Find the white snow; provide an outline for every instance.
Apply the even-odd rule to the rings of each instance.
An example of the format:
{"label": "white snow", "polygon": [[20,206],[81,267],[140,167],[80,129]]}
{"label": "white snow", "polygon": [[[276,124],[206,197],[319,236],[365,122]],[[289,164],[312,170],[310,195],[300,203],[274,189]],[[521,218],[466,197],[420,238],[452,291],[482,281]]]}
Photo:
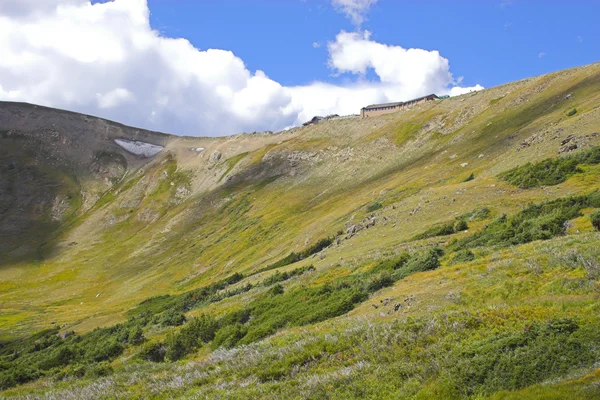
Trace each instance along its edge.
{"label": "white snow", "polygon": [[201,152],[205,150],[205,148],[201,147],[197,147],[199,148],[192,148],[192,151]]}
{"label": "white snow", "polygon": [[124,139],[115,139],[114,142],[127,151],[133,154],[142,156],[147,157],[151,157],[159,153],[164,147],[159,145],[152,144],[139,141]]}

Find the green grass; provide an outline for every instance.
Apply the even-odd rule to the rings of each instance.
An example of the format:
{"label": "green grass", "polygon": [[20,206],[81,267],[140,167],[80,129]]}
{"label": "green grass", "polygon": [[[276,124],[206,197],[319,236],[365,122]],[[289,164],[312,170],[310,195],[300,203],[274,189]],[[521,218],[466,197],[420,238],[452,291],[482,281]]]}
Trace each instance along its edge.
{"label": "green grass", "polygon": [[[561,164],[565,157],[578,157],[577,172],[554,165],[561,186],[518,191],[493,179],[518,161],[532,165],[520,175],[538,184],[550,176],[539,160],[556,151],[566,134],[581,137],[586,147],[600,144],[593,133],[599,69],[593,66],[424,105],[403,112],[365,120],[341,120],[276,135],[236,138],[231,151],[250,152],[226,160],[215,169],[189,150],[195,139],[171,141],[169,150],[109,190],[96,206],[59,232],[56,251],[35,263],[12,264],[0,271],[0,328],[4,341],[0,350],[0,376],[10,387],[1,397],[114,398],[398,398],[593,398],[598,392],[598,303],[599,257],[594,223],[599,201],[590,192],[600,186],[594,153],[580,150],[549,162]],[[579,117],[566,118],[565,93],[573,93],[588,122],[575,125]],[[341,233],[376,210],[376,224],[349,238]],[[516,153],[517,144],[540,132],[546,139]],[[467,183],[463,162],[468,162],[477,178]],[[208,144],[225,150],[229,139],[216,139]],[[77,333],[62,340],[57,328]],[[28,332],[55,327],[35,338]],[[289,163],[291,153],[303,155],[301,161]],[[228,176],[215,185],[224,170]]]}

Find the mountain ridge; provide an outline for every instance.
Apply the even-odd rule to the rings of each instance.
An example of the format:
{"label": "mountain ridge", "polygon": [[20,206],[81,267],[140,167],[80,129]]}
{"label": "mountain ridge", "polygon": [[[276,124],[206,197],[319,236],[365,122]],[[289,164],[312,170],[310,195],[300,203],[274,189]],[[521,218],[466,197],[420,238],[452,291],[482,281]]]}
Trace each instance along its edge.
{"label": "mountain ridge", "polygon": [[[219,320],[247,312],[255,317],[235,324],[241,343],[268,347],[305,334],[318,343],[327,329],[343,336],[364,317],[372,325],[408,334],[412,318],[453,335],[451,326],[438,321],[456,319],[460,332],[485,339],[495,330],[522,329],[520,318],[553,337],[551,320],[575,318],[580,307],[580,325],[585,332],[594,323],[595,275],[585,269],[597,258],[593,244],[598,237],[589,219],[596,208],[594,189],[600,188],[599,165],[583,163],[556,184],[521,188],[502,178],[504,172],[530,164],[589,153],[600,145],[600,63],[528,79],[448,99],[437,100],[376,118],[334,120],[272,134],[245,134],[214,138],[179,137],[117,125],[109,133],[103,123],[78,114],[52,128],[52,115],[35,119],[30,128],[19,128],[21,113],[7,118],[6,103],[0,103],[0,255],[4,261],[0,267],[0,331],[5,341],[22,338],[33,329],[57,328],[60,333],[92,334],[94,328],[130,324],[133,311],[150,307],[162,319],[173,304],[184,304],[185,319],[209,315]],[[471,235],[509,232],[502,217],[531,237],[530,226],[560,228],[560,234],[543,240],[460,248]],[[304,296],[332,314],[290,315],[290,324],[268,328],[252,325],[272,317],[265,311],[269,296],[296,296],[281,313],[290,312]],[[189,328],[173,328],[154,321],[140,328],[151,342],[173,349],[169,338]],[[262,377],[241,395],[265,395],[266,385],[276,385],[289,394],[295,378],[286,369],[281,378]],[[533,221],[527,205],[556,201],[569,217]],[[120,138],[165,146],[153,157],[138,157],[113,142]],[[219,352],[207,344],[187,356],[212,365]],[[140,351],[137,344],[124,346],[124,363]],[[400,385],[388,395],[416,394],[418,389]],[[364,361],[345,348],[336,353],[353,360],[353,367]],[[574,210],[560,203],[571,197],[580,202]],[[331,297],[332,310],[318,301],[325,292]],[[215,395],[213,382],[198,391]],[[502,383],[497,390],[524,388]],[[434,358],[445,353],[428,348]],[[471,329],[468,315],[477,315]],[[116,370],[118,357],[108,359]],[[435,337],[449,347],[446,336]],[[369,375],[382,377],[365,365]],[[487,323],[493,330],[478,330]],[[176,396],[191,394],[182,389]]]}

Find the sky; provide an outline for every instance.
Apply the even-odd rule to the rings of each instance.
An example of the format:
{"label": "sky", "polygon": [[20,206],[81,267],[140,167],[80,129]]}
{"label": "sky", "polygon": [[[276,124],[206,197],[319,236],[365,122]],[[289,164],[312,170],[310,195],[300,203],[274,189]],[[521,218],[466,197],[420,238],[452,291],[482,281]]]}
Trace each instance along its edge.
{"label": "sky", "polygon": [[374,103],[406,100],[431,93],[455,95],[557,70],[599,61],[600,33],[595,20],[600,13],[600,2],[591,0],[547,1],[523,0],[434,0],[412,1],[390,0],[163,0],[0,0],[0,100],[27,102],[92,114],[138,127],[182,135],[218,136],[257,131],[277,131],[301,124],[316,115],[359,113],[361,107]]}

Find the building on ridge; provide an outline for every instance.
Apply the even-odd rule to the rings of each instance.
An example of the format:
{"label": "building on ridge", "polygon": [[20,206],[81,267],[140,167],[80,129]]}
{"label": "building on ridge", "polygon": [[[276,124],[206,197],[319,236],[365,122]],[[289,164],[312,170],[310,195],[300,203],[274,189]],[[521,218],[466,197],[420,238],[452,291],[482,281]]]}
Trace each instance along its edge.
{"label": "building on ridge", "polygon": [[439,99],[438,95],[432,94],[414,99],[404,102],[398,102],[379,104],[370,105],[362,108],[360,114],[361,118],[366,118],[390,113],[395,112],[408,107],[428,101]]}

